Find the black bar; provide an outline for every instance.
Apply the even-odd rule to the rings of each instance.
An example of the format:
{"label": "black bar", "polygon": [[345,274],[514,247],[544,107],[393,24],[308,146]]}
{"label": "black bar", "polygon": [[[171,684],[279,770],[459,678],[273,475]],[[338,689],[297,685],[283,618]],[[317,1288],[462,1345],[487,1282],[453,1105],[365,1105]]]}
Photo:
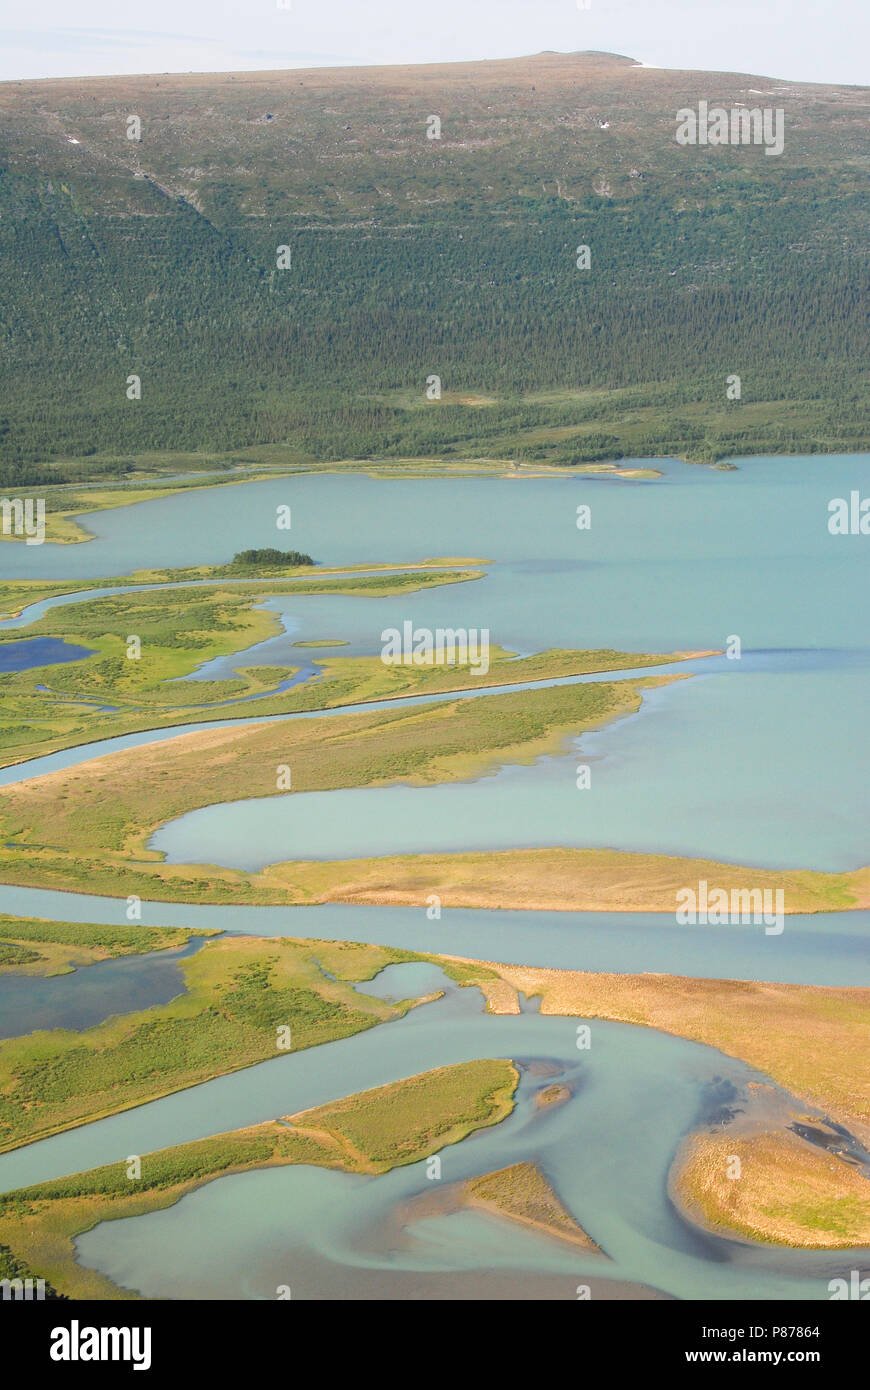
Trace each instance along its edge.
{"label": "black bar", "polygon": [[[71,1376],[165,1375],[169,1371],[227,1377],[237,1365],[249,1378],[282,1368],[296,1381],[308,1356],[325,1355],[331,1380],[342,1354],[354,1357],[356,1372],[394,1355],[412,1372],[405,1348],[409,1331],[417,1332],[432,1354],[424,1362],[452,1381],[450,1346],[461,1362],[475,1345],[484,1360],[501,1361],[510,1343],[497,1350],[506,1309],[499,1301],[493,1326],[481,1320],[479,1300],[451,1302],[449,1320],[444,1317],[442,1300],[418,1300],[376,1307],[368,1301],[312,1305],[302,1301],[238,1302],[160,1301],[0,1303],[4,1370],[14,1358],[24,1373],[32,1369],[60,1383]],[[829,1378],[861,1364],[866,1354],[869,1312],[859,1306],[867,1297],[850,1302],[656,1302],[547,1300],[527,1322],[526,1346],[533,1362],[556,1355],[573,1357],[578,1378],[603,1362],[611,1376],[624,1371],[668,1372],[680,1366],[699,1377],[716,1368],[738,1374],[745,1368],[778,1371],[805,1367]],[[119,1338],[118,1349],[129,1352],[129,1360],[53,1360],[51,1350],[89,1349],[94,1341],[86,1329],[129,1329],[129,1343]],[[396,1331],[402,1329],[400,1346],[378,1345],[373,1339]],[[110,1356],[114,1345],[109,1338],[104,1348]],[[133,1356],[144,1364],[135,1372]]]}

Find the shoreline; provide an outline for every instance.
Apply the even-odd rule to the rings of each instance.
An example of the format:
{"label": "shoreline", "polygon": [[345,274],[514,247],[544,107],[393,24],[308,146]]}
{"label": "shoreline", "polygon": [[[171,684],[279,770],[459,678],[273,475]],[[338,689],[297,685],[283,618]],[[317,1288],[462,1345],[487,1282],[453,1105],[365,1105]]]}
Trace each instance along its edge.
{"label": "shoreline", "polygon": [[[204,865],[165,865],[157,861],[137,861],[135,868],[147,881],[136,883],[148,893],[139,895],[145,904],[173,906],[258,908],[269,907],[317,908],[332,905],[345,907],[426,908],[428,896],[440,888],[441,907],[485,912],[506,911],[648,915],[675,918],[675,898],[614,899],[606,896],[567,897],[518,896],[516,882],[507,881],[501,893],[454,892],[436,880],[409,888],[358,889],[331,892],[297,887],[295,893],[281,882],[281,874],[309,867],[316,873],[340,868],[343,874],[355,868],[393,864],[412,865],[423,855],[355,861],[295,861],[271,866],[250,878],[260,879],[261,892],[243,897],[229,891],[235,886],[243,888],[242,871]],[[635,851],[553,848],[527,850],[476,851],[471,854],[437,857],[458,862],[478,859],[490,867],[501,856],[605,856],[617,861],[653,860],[658,866],[670,863],[695,866],[689,872],[696,876],[707,868],[721,868],[726,874],[746,877],[746,868],[687,857],[645,855]],[[0,889],[21,887],[86,897],[113,899],[118,894],[95,883],[82,887],[34,881],[34,863],[29,863],[19,876],[11,859],[2,865]],[[161,869],[169,880],[189,878],[192,867],[201,871],[202,880],[221,880],[227,887],[227,895],[215,897],[158,895],[168,884],[157,877]],[[812,899],[784,909],[785,918],[868,911],[870,904],[863,894],[850,904]],[[862,866],[836,875],[814,870],[786,871],[773,886],[781,887],[787,874],[817,875],[821,878],[848,878],[857,875],[870,880],[870,868]],[[776,876],[779,870],[750,870],[757,878]],[[127,865],[107,864],[106,869],[131,875]]]}
{"label": "shoreline", "polygon": [[[448,699],[452,696],[470,695],[484,689],[494,694],[510,690],[520,685],[527,685],[532,689],[542,688],[569,683],[578,679],[578,676],[594,675],[609,676],[611,672],[604,670],[577,673],[573,675],[546,677],[530,682],[526,679],[503,682],[496,686],[464,686],[435,691],[364,697],[347,705],[327,705],[288,711],[286,716],[282,714],[239,716],[237,721],[230,716],[220,721],[223,728],[236,723],[253,727],[255,723],[265,724],[288,717],[299,718],[315,718],[326,713],[337,716],[346,710],[355,711],[361,706],[374,705],[383,705],[397,701],[434,701],[435,696]],[[198,734],[201,730],[183,725],[154,725],[116,736],[122,738],[129,734],[158,733],[177,727],[184,729],[184,733],[179,733],[176,737],[180,738],[190,734]],[[712,651],[674,655],[672,662],[663,662],[660,664],[676,664],[683,661],[706,658],[722,654]],[[104,736],[56,749],[52,753],[66,753],[97,743],[108,741]],[[37,759],[29,757],[19,762],[14,761],[0,765],[0,773],[7,768],[22,766]],[[105,757],[114,756],[110,751],[93,758],[69,766],[74,767],[84,767]],[[642,667],[636,669],[638,673],[635,677],[625,676],[623,680],[644,680]],[[22,781],[36,780],[40,777],[54,775],[49,772],[35,775],[31,778],[21,778]],[[267,691],[260,699],[275,698],[274,692]],[[208,706],[192,706],[193,710],[210,711]],[[207,723],[207,720],[187,720],[188,724]],[[154,745],[143,742],[135,747],[147,748]],[[153,743],[165,743],[173,740],[159,739]],[[214,706],[215,710],[222,708],[220,703]],[[37,757],[53,756],[49,753]],[[113,751],[122,752],[127,750],[119,749]],[[305,644],[292,644],[299,647]]]}
{"label": "shoreline", "polygon": [[[304,476],[359,474],[377,481],[418,480],[445,477],[545,478],[549,476],[582,476],[632,482],[657,482],[664,475],[654,468],[620,469],[620,459],[546,469],[540,465],[524,466],[511,460],[497,460],[488,468],[484,460],[452,461],[410,458],[396,461],[394,473],[389,460],[373,464],[372,460],[348,460],[343,467],[337,459],[322,466],[309,465],[190,485],[161,487],[156,481],[150,488],[145,480],[117,485],[121,496],[125,486],[132,492],[153,494],[78,510],[49,512],[46,518],[46,532],[50,531],[52,516],[60,523],[58,536],[45,535],[47,543],[59,546],[86,544],[99,538],[87,528],[82,519],[104,512],[192,492]],[[114,490],[97,481],[83,484],[63,483],[41,485],[44,490],[50,487],[107,492]],[[26,538],[0,531],[0,542],[26,545]],[[398,471],[402,465],[421,466],[420,471]],[[678,456],[662,455],[650,460],[667,459]],[[698,466],[718,466],[698,461]],[[688,465],[693,461],[680,459]]]}
{"label": "shoreline", "polygon": [[[493,1013],[511,1013],[520,996],[539,999],[541,1015],[598,1019],[651,1029],[710,1047],[760,1073],[797,1103],[847,1128],[858,1143],[870,1146],[870,1080],[865,1063],[866,1037],[870,1022],[870,987],[803,985],[766,981],[689,977],[661,973],[595,972],[522,966],[450,956],[458,965],[491,971],[513,992],[513,998],[491,991],[486,976],[474,976]],[[757,1017],[765,1017],[764,1033],[757,1028]]]}
{"label": "shoreline", "polygon": [[[715,460],[695,458],[676,453],[634,455],[570,465],[527,464],[511,459],[487,460],[483,458],[464,460],[430,458],[332,460],[321,465],[310,463],[237,477],[182,486],[160,487],[158,480],[150,488],[146,479],[117,486],[154,494],[108,505],[48,514],[47,523],[53,515],[61,521],[62,530],[70,533],[54,539],[46,537],[49,544],[63,546],[85,544],[99,538],[84,525],[82,519],[99,513],[186,493],[294,477],[360,475],[376,481],[411,481],[455,477],[535,480],[573,477],[633,483],[659,483],[665,475],[655,465],[675,461],[688,467],[733,472],[741,471],[739,461],[770,457],[784,459],[855,456],[845,451],[816,451],[809,448],[809,439],[805,450],[795,449],[778,454],[758,453],[727,455]],[[41,487],[65,488],[105,492],[113,490],[97,479],[92,483],[69,483],[45,484]],[[25,544],[25,538],[0,532],[0,543]],[[870,457],[870,449],[856,451],[858,456]],[[623,463],[640,466],[622,468]]]}
{"label": "shoreline", "polygon": [[[683,1137],[668,1172],[667,1190],[669,1198],[686,1223],[719,1239],[729,1239],[749,1249],[782,1249],[811,1252],[859,1251],[870,1246],[870,1186],[867,1169],[843,1154],[863,1147],[855,1134],[842,1133],[824,1112],[811,1104],[798,1113],[788,1098],[764,1083],[750,1083],[743,1109],[735,1111],[718,1131],[701,1124]],[[847,1236],[842,1227],[863,1199],[863,1224],[857,1216],[857,1229]],[[808,1141],[801,1128],[831,1141],[831,1147]],[[756,1184],[755,1196],[744,1202],[743,1185],[748,1180]],[[741,1166],[735,1177],[727,1170],[736,1162]],[[820,1204],[813,1210],[813,1198]]]}

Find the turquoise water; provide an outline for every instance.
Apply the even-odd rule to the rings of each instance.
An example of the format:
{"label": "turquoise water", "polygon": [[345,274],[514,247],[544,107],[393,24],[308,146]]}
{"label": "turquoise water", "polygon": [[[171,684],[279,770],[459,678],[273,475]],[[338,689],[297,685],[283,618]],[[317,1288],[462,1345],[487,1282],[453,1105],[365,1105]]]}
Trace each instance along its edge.
{"label": "turquoise water", "polygon": [[[412,950],[550,968],[633,973],[653,972],[705,978],[753,979],[802,984],[870,986],[870,911],[788,916],[782,934],[767,936],[761,927],[736,925],[720,928],[676,925],[673,914],[602,912],[443,909],[440,920],[430,920],[423,908],[342,905],[254,907],[143,902],[141,919],[145,925],[208,928],[249,935],[368,942]],[[116,925],[124,920],[127,899],[0,885],[0,911],[27,916]]]}
{"label": "turquoise water", "polygon": [[[808,670],[783,665],[776,673],[750,668],[734,673],[735,663],[721,661],[722,675],[695,676],[644,694],[642,711],[577,740],[569,754],[539,760],[533,767],[506,766],[474,782],[291,794],[203,808],[161,828],[149,842],[171,862],[212,863],[251,871],[281,861],[557,845],[603,847],[713,858],[748,865],[836,870],[859,867],[867,862],[870,839],[870,742],[857,736],[867,709],[868,664],[828,653],[830,661]],[[591,766],[591,788],[577,790],[577,766]],[[812,757],[809,751],[821,728],[825,729],[825,757]],[[837,720],[830,721],[830,701],[836,688]]]}
{"label": "turquoise water", "polygon": [[[276,544],[275,506],[293,505],[292,543],[325,565],[406,562],[433,556],[479,556],[497,561],[494,574],[468,587],[459,607],[454,589],[425,591],[407,611],[407,596],[392,605],[399,614],[443,611],[461,626],[490,626],[494,639],[526,651],[557,643],[574,646],[617,646],[632,650],[720,646],[725,636],[739,632],[746,647],[866,646],[870,616],[842,596],[864,591],[866,537],[831,537],[827,531],[827,500],[869,486],[867,455],[822,458],[742,460],[736,473],[671,464],[668,477],[653,485],[634,486],[579,477],[535,479],[455,478],[386,481],[351,475],[305,476],[190,492],[93,515],[85,523],[96,539],[77,546],[0,547],[0,577],[87,578],[129,573],[139,567],[224,562],[241,548]],[[576,507],[583,502],[593,506],[592,530],[576,530]],[[330,621],[327,635],[353,636]],[[328,599],[307,600],[327,613]]]}
{"label": "turquoise water", "polygon": [[526,1014],[508,1019],[485,1016],[476,991],[449,990],[445,1000],[352,1039],[275,1060],[88,1127],[87,1143],[76,1131],[0,1158],[0,1181],[9,1186],[24,1166],[32,1177],[58,1175],[98,1151],[104,1161],[274,1117],[439,1065],[493,1055],[549,1064],[573,1089],[571,1104],[543,1113],[533,1110],[527,1088],[511,1120],[443,1151],[441,1182],[447,1184],[523,1159],[539,1160],[567,1205],[609,1258],[608,1262],[471,1214],[429,1218],[402,1240],[383,1240],[395,1205],[434,1188],[421,1164],[370,1180],[300,1169],[220,1179],[163,1213],[101,1225],[77,1241],[79,1260],[152,1297],[274,1297],[278,1284],[290,1284],[295,1297],[359,1297],[365,1281],[383,1279],[401,1294],[410,1276],[423,1283],[437,1275],[474,1269],[485,1283],[512,1269],[564,1279],[564,1297],[571,1297],[579,1277],[614,1278],[652,1286],[677,1297],[825,1298],[826,1281],[857,1256],[759,1252],[696,1232],[681,1219],[668,1200],[667,1177],[675,1146],[687,1130],[744,1104],[747,1084],[759,1075],[709,1049],[645,1029],[593,1021],[591,1049],[580,1053],[575,1044],[576,1021]]}
{"label": "turquoise water", "polygon": [[[645,695],[641,711],[530,767],[504,767],[471,783],[291,795],[204,809],[163,828],[153,842],[173,859],[255,868],[281,859],[547,844],[605,845],[769,865],[838,869],[868,863],[866,703],[870,622],[866,601],[867,538],[829,536],[827,501],[870,486],[866,456],[744,460],[736,473],[669,464],[661,484],[633,486],[579,478],[377,481],[363,477],[299,477],[180,495],[89,518],[96,539],[80,547],[0,547],[0,576],[82,579],[152,566],[223,562],[242,547],[275,544],[275,506],[293,505],[293,543],[329,566],[475,554],[494,561],[481,581],[391,599],[276,595],[265,602],[281,616],[286,632],[244,654],[244,663],[301,664],[292,642],[328,636],[348,641],[344,654],[378,652],[384,627],[488,627],[492,642],[522,654],[550,647],[612,647],[630,652],[722,649],[734,633],[742,639],[742,659],[695,661],[673,670],[691,677]],[[80,1259],[155,1297],[271,1297],[285,1283],[300,1297],[443,1297],[464,1285],[513,1298],[520,1287],[572,1299],[577,1282],[613,1279],[683,1298],[826,1298],[828,1278],[869,1262],[868,1251],[823,1256],[753,1248],[703,1235],[682,1221],[667,1198],[667,1173],[682,1136],[725,1104],[740,1108],[753,1072],[716,1051],[645,1029],[595,1022],[591,1052],[576,1053],[573,1019],[487,1017],[475,991],[448,990],[445,999],[357,1037],[272,1061],[0,1157],[0,1186],[30,1182],[288,1113],[432,1067],[477,1057],[509,1056],[527,1063],[517,1113],[506,1123],[443,1152],[445,1183],[528,1157],[540,1162],[562,1198],[609,1257],[608,1262],[466,1211],[400,1216],[431,1185],[418,1164],[372,1180],[309,1169],[276,1170],[217,1180],[163,1213],[97,1227],[79,1242]],[[435,923],[422,910],[370,908],[233,908],[145,903],[144,923],[219,926],[231,931],[357,940],[544,966],[828,984],[870,984],[870,912],[791,917],[778,938],[752,927],[677,927],[671,915],[445,911]],[[122,922],[125,894],[116,899],[1,887],[0,910],[72,920]],[[0,784],[182,733],[182,728],[106,741],[6,770]],[[572,1086],[572,1101],[550,1114],[533,1109],[534,1064],[545,1064]],[[593,506],[592,530],[578,533],[573,519],[581,501]],[[592,766],[592,789],[575,788],[577,762]],[[199,674],[227,675],[233,657]],[[388,971],[375,992],[399,987]]]}
{"label": "turquoise water", "polygon": [[[211,729],[312,718],[311,710],[286,714],[267,716],[227,716],[209,721],[193,722],[103,739],[72,747],[0,769],[0,787],[80,764],[125,749],[173,740],[188,733]],[[672,663],[666,666],[645,668],[641,670],[558,678],[533,682],[520,682],[507,686],[482,687],[462,692],[462,699],[475,699],[507,690],[518,691],[612,679],[674,672]],[[393,710],[449,701],[456,698],[455,693],[449,693],[363,702],[315,710],[316,718],[328,718],[350,713],[367,713],[386,709]],[[678,668],[680,672],[697,669],[716,658],[705,658],[704,663],[680,662]]]}
{"label": "turquoise water", "polygon": [[[843,869],[867,859],[870,747],[863,731],[870,615],[866,602],[866,537],[829,536],[827,502],[867,483],[866,456],[830,458],[744,460],[736,473],[672,464],[662,482],[638,487],[579,478],[386,481],[344,476],[299,477],[189,493],[92,517],[95,540],[85,545],[0,548],[0,572],[59,574],[72,578],[127,571],[143,563],[177,564],[227,559],[241,544],[268,544],[278,502],[293,504],[294,541],[328,564],[418,560],[434,554],[482,554],[495,562],[482,580],[393,599],[277,596],[266,601],[286,622],[287,633],[245,653],[245,661],[300,662],[292,642],[330,635],[349,641],[346,653],[379,651],[381,631],[409,619],[419,626],[488,627],[493,642],[524,653],[550,646],[615,646],[629,651],[722,648],[731,634],[741,636],[744,655],[713,679],[691,681],[649,698],[642,716],[582,742],[582,756],[596,759],[591,792],[577,794],[570,757],[462,787],[345,793],[204,812],[162,832],[156,842],[171,857],[252,867],[299,853],[322,858],[444,848],[576,843],[705,855],[757,865]],[[593,506],[592,530],[579,533],[573,521],[579,500]],[[204,674],[228,674],[236,663],[230,657]]]}

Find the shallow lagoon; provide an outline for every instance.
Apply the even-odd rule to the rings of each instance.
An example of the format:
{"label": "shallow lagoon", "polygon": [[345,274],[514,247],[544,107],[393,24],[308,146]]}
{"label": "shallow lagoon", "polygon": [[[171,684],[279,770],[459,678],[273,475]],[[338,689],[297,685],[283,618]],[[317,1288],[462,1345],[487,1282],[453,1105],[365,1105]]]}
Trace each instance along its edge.
{"label": "shallow lagoon", "polygon": [[[242,547],[273,544],[275,505],[293,503],[294,543],[329,564],[416,560],[435,555],[484,555],[496,562],[482,581],[390,600],[282,597],[268,602],[286,617],[287,635],[272,641],[268,658],[287,662],[293,642],[328,635],[348,640],[350,651],[377,651],[381,629],[400,625],[488,627],[493,641],[514,651],[603,646],[636,651],[721,648],[732,633],[742,637],[744,657],[647,697],[642,713],[582,739],[582,758],[593,766],[593,793],[575,791],[572,756],[446,788],[330,793],[313,839],[317,856],[435,847],[431,838],[450,832],[466,847],[483,823],[487,843],[567,842],[673,849],[754,863],[848,868],[867,860],[866,652],[870,646],[865,538],[828,535],[827,502],[867,483],[867,457],[745,460],[735,474],[671,464],[662,483],[637,486],[579,478],[380,481],[354,476],[297,478],[182,495],[89,518],[97,540],[78,547],[0,547],[0,573],[65,578],[124,573],[140,566],[222,562]],[[828,1278],[868,1261],[867,1251],[818,1256],[743,1247],[697,1234],[680,1221],[666,1197],[665,1174],[680,1137],[705,1114],[724,1083],[739,1094],[752,1073],[710,1049],[629,1025],[594,1023],[594,1049],[577,1063],[571,1019],[485,1017],[475,991],[448,991],[448,999],[356,1038],[283,1058],[0,1157],[0,1184],[32,1181],[314,1105],[424,1069],[481,1055],[554,1060],[581,1083],[571,1104],[531,1126],[526,1098],[508,1123],[445,1152],[447,1179],[538,1154],[571,1209],[614,1259],[599,1272],[689,1298],[826,1298]],[[307,1169],[278,1170],[216,1181],[163,1214],[98,1227],[79,1243],[83,1260],[160,1297],[274,1297],[277,1283],[290,1283],[296,1296],[358,1296],[367,1288],[412,1290],[436,1274],[564,1279],[568,1298],[591,1258],[467,1211],[414,1224],[412,1250],[385,1248],[382,1227],[395,1207],[426,1185],[418,1167],[371,1180]],[[230,930],[354,939],[540,965],[849,984],[868,983],[870,913],[788,918],[783,936],[767,939],[759,928],[678,928],[670,915],[446,912],[437,924],[416,909],[230,908],[145,904],[146,923],[223,926]],[[3,887],[0,907],[70,920],[121,921],[124,901]],[[272,836],[298,853],[313,817],[311,796],[272,801],[268,816],[292,815],[283,826],[236,805],[236,833],[247,815],[243,854]],[[216,823],[203,841],[211,862],[230,842]],[[580,501],[593,505],[593,530],[578,533],[573,518]]]}
{"label": "shallow lagoon", "polygon": [[[447,625],[490,627],[494,641],[529,651],[548,645],[621,647],[638,650],[720,646],[728,634],[740,633],[746,647],[866,646],[870,616],[842,597],[863,592],[866,538],[829,536],[827,501],[868,484],[869,456],[845,456],[741,460],[735,473],[668,462],[664,480],[639,485],[582,477],[377,480],[361,475],[311,475],[201,490],[91,515],[85,522],[97,539],[81,545],[0,546],[0,577],[86,578],[129,573],[136,568],[225,562],[240,548],[275,544],[275,507],[288,501],[293,507],[293,543],[327,565],[416,561],[433,556],[481,556],[497,562],[493,576],[470,587],[468,604],[456,605],[454,591],[431,590],[417,597],[422,605],[446,603]],[[576,530],[576,506],[584,502],[594,509],[591,531]],[[400,618],[415,616],[404,597],[394,606]],[[328,635],[354,636],[329,622]]]}
{"label": "shallow lagoon", "polygon": [[[578,1280],[609,1277],[652,1286],[677,1297],[826,1298],[826,1282],[856,1256],[756,1251],[697,1232],[678,1216],[667,1195],[667,1175],[678,1141],[687,1130],[737,1104],[758,1073],[705,1047],[636,1027],[592,1022],[592,1048],[582,1053],[575,1048],[576,1020],[537,1017],[493,1018],[481,1014],[478,992],[449,989],[446,999],[368,1033],[206,1084],[180,1096],[89,1127],[91,1155],[141,1151],[146,1134],[151,1146],[295,1111],[324,1100],[445,1063],[492,1055],[550,1062],[575,1091],[569,1105],[535,1112],[527,1085],[510,1120],[442,1151],[442,1182],[449,1183],[524,1159],[539,1159],[568,1207],[610,1258],[608,1262],[470,1212],[412,1223],[408,1238],[384,1240],[395,1207],[433,1189],[422,1163],[371,1180],[301,1167],[221,1178],[164,1212],[99,1226],[76,1242],[80,1260],[153,1297],[274,1297],[278,1284],[290,1284],[294,1297],[359,1297],[368,1282],[385,1278],[399,1297],[436,1275],[475,1270],[483,1284],[512,1270],[564,1279],[564,1297],[573,1298]],[[63,1137],[34,1147],[37,1168],[64,1168]]]}
{"label": "shallow lagoon", "polygon": [[[870,744],[856,736],[865,716],[870,665],[851,652],[808,663],[782,661],[776,671],[754,668],[751,653],[743,663],[719,662],[719,674],[698,674],[662,689],[646,691],[641,711],[577,740],[573,753],[541,759],[533,767],[507,766],[475,781],[423,787],[397,786],[297,794],[216,805],[192,812],[160,829],[149,842],[173,863],[211,863],[253,871],[280,861],[563,845],[706,857],[751,866],[835,870],[859,867],[867,861],[870,841]],[[577,790],[577,764],[591,767],[591,788]],[[820,728],[825,728],[825,757],[809,753]],[[833,685],[837,692],[837,720],[829,720]]]}
{"label": "shallow lagoon", "polygon": [[[258,660],[307,665],[311,655],[292,643],[329,635],[349,642],[335,653],[379,652],[381,631],[409,619],[420,626],[488,628],[494,642],[521,653],[549,647],[615,647],[631,651],[722,648],[732,634],[741,637],[744,657],[708,679],[695,678],[647,699],[643,713],[583,742],[583,757],[595,759],[592,791],[576,794],[570,758],[461,787],[348,793],[202,814],[168,831],[156,842],[174,858],[249,865],[303,854],[322,858],[443,848],[580,842],[729,859],[749,865],[848,868],[865,863],[870,827],[870,751],[864,727],[870,642],[870,610],[866,604],[867,538],[828,534],[828,501],[867,482],[868,456],[741,460],[736,473],[670,463],[661,482],[638,485],[579,477],[379,480],[353,475],[315,475],[203,490],[92,516],[95,541],[79,546],[0,547],[0,572],[80,577],[128,571],[138,565],[224,561],[241,546],[273,542],[275,505],[292,501],[295,541],[327,564],[417,560],[434,555],[482,555],[495,561],[483,580],[391,599],[277,596],[266,601],[286,621],[287,633],[222,664],[222,672]],[[577,532],[574,513],[580,500],[593,506],[592,530]]]}

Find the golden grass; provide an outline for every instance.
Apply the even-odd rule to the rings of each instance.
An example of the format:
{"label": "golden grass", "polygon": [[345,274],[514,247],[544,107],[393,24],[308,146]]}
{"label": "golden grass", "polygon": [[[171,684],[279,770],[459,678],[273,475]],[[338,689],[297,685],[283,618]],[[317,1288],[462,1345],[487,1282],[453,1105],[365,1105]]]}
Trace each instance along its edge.
{"label": "golden grass", "polygon": [[[808,1248],[840,1249],[870,1246],[870,1183],[857,1168],[815,1146],[788,1130],[750,1135],[695,1135],[687,1142],[672,1183],[672,1191],[691,1217],[722,1233],[762,1242]],[[740,1159],[740,1177],[729,1177],[734,1158]]]}
{"label": "golden grass", "polygon": [[844,873],[747,868],[708,860],[605,849],[542,848],[388,857],[357,860],[298,862],[267,867],[261,875],[263,881],[283,885],[294,901],[313,903],[332,901],[361,904],[425,906],[428,896],[436,893],[444,906],[496,909],[676,912],[678,890],[704,879],[723,888],[784,889],[786,913],[806,913],[864,907],[870,904],[870,868]]}
{"label": "golden grass", "polygon": [[406,783],[419,786],[473,778],[499,765],[526,764],[563,750],[567,739],[638,710],[645,686],[665,684],[679,676],[661,676],[501,693],[472,700],[448,699],[439,704],[199,730],[166,742],[126,750],[9,787],[0,792],[0,874],[5,882],[114,894],[121,875],[126,892],[155,899],[310,904],[329,902],[424,905],[433,893],[447,906],[549,910],[675,911],[677,890],[704,877],[716,886],[784,889],[786,912],[835,911],[870,904],[870,868],[842,874],[751,869],[682,857],[560,847],[278,864],[252,874],[212,865],[168,865],[146,843],[158,826],[206,805],[278,794],[277,767],[291,766],[294,792]]}
{"label": "golden grass", "polygon": [[463,1195],[466,1204],[518,1222],[552,1236],[568,1241],[590,1252],[599,1252],[599,1248],[568,1212],[541,1171],[532,1163],[522,1162],[501,1170],[470,1180],[464,1184]]}
{"label": "golden grass", "polygon": [[421,785],[474,777],[502,763],[528,762],[560,750],[568,737],[638,709],[641,698],[636,682],[599,682],[495,695],[427,706],[194,731],[171,741],[127,750],[8,787],[0,795],[4,842],[15,841],[15,849],[0,851],[6,882],[19,865],[39,880],[40,854],[68,856],[66,886],[93,889],[93,862],[127,867],[161,863],[160,856],[144,847],[155,827],[198,807],[253,797],[287,795],[278,787],[277,768],[291,766],[294,792],[389,784],[398,781]]}
{"label": "golden grass", "polygon": [[685,978],[658,974],[624,975],[539,969],[486,962],[511,986],[529,997],[541,996],[541,1014],[595,1017],[646,1026],[706,1044],[757,1068],[795,1095],[819,1107],[844,1124],[866,1132],[870,1122],[870,989]]}

